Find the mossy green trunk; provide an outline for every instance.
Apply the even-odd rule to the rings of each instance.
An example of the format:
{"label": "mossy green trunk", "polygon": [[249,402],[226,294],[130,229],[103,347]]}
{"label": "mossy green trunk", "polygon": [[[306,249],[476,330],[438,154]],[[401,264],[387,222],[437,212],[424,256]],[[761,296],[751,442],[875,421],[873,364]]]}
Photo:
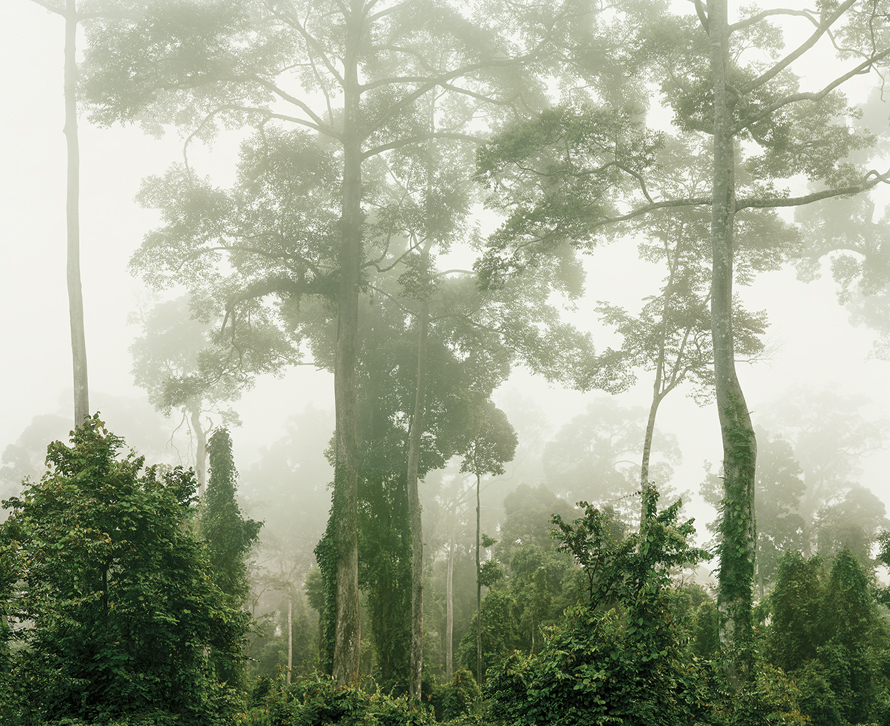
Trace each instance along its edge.
{"label": "mossy green trunk", "polygon": [[714,88],[714,160],[711,234],[712,242],[712,288],[711,309],[717,405],[724,453],[724,503],[720,528],[721,536],[718,605],[721,616],[721,641],[729,650],[727,673],[733,686],[737,688],[745,681],[751,655],[753,582],[756,540],[754,508],[754,488],[756,449],[754,431],[741,387],[736,374],[732,322],[733,232],[735,208],[734,141],[731,129],[734,97],[727,81],[729,62],[728,0],[711,0],[708,4],[708,20]]}

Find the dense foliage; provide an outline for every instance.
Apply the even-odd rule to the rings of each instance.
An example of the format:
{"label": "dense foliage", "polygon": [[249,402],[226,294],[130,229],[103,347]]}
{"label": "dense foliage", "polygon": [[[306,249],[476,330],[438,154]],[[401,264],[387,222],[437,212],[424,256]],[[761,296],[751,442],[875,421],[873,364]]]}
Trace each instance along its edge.
{"label": "dense foliage", "polygon": [[70,446],[57,441],[48,447],[49,472],[38,482],[27,482],[23,495],[5,503],[13,510],[0,531],[12,623],[12,660],[2,718],[3,723],[33,723],[66,718],[92,722],[152,716],[158,724],[177,719],[191,725],[225,723],[237,707],[236,694],[216,679],[207,659],[209,650],[228,651],[244,637],[246,623],[214,582],[206,549],[191,533],[195,484],[191,471],[144,468],[144,459],[132,453],[117,458],[125,442],[107,431],[97,416],[73,431]]}

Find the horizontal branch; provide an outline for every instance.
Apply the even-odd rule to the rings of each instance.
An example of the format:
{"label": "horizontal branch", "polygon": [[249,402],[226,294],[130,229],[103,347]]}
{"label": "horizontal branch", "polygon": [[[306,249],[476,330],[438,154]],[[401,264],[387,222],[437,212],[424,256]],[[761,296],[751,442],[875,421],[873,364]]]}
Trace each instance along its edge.
{"label": "horizontal branch", "polygon": [[431,132],[397,140],[389,143],[374,147],[362,153],[362,159],[364,160],[387,151],[404,147],[409,145],[416,144],[435,139],[447,139],[463,141],[477,145],[483,145],[489,140],[485,138],[457,132]]}
{"label": "horizontal branch", "polygon": [[826,199],[842,196],[849,196],[866,191],[882,183],[890,182],[890,170],[882,174],[875,171],[870,171],[859,184],[833,189],[828,189],[797,197],[767,199],[759,198],[736,200],[736,211],[749,208],[754,208],[758,209],[801,206]]}

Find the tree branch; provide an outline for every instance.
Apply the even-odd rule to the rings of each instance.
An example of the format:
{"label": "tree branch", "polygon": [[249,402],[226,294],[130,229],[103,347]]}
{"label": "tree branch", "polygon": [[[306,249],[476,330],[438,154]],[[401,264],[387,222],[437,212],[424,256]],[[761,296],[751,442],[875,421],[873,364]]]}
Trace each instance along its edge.
{"label": "tree branch", "polygon": [[742,94],[746,94],[770,81],[782,71],[812,48],[830,28],[857,0],[848,0],[838,7],[833,14],[820,24],[811,36],[793,51],[763,74],[740,89]]}

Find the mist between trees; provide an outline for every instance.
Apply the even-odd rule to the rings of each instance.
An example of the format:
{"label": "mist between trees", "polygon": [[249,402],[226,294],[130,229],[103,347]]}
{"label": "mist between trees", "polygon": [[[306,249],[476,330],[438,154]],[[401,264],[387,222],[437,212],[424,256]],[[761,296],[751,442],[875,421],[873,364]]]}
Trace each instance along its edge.
{"label": "mist between trees", "polygon": [[[750,310],[744,288],[788,267],[810,281],[828,266],[853,321],[875,331],[875,356],[887,358],[888,245],[882,196],[889,110],[882,99],[890,49],[890,6],[859,0],[780,9],[734,8],[725,0],[690,4],[426,0],[89,2],[33,0],[64,22],[69,300],[75,401],[70,443],[55,441],[72,422],[42,413],[2,455],[8,515],[0,534],[7,670],[0,707],[8,723],[427,723],[854,724],[890,722],[889,632],[878,568],[890,559],[884,503],[863,478],[863,456],[886,447],[890,424],[870,403],[829,385],[791,388],[751,413],[736,367],[761,365],[775,353],[766,336],[772,309]],[[128,270],[155,294],[133,316],[132,375],[162,419],[122,400],[91,413],[80,273],[78,116],[96,129],[119,124],[181,137],[181,160],[143,179],[137,202],[157,214],[157,225],[133,244]],[[298,389],[278,404],[291,415],[245,466],[236,457],[242,398],[257,382],[310,365],[333,377],[333,410],[308,405]],[[681,390],[701,406],[715,406],[721,446],[699,481],[674,479],[682,455],[662,405]],[[566,418],[525,396],[505,394],[520,371],[589,396],[586,411]],[[613,275],[636,299],[598,299],[586,279],[608,245],[626,252]],[[240,147],[223,184],[201,167],[221,140]],[[681,505],[700,496],[717,511],[698,533]],[[117,421],[139,451],[169,461],[151,467],[117,435]],[[627,404],[631,391],[648,390],[646,406]]]}

